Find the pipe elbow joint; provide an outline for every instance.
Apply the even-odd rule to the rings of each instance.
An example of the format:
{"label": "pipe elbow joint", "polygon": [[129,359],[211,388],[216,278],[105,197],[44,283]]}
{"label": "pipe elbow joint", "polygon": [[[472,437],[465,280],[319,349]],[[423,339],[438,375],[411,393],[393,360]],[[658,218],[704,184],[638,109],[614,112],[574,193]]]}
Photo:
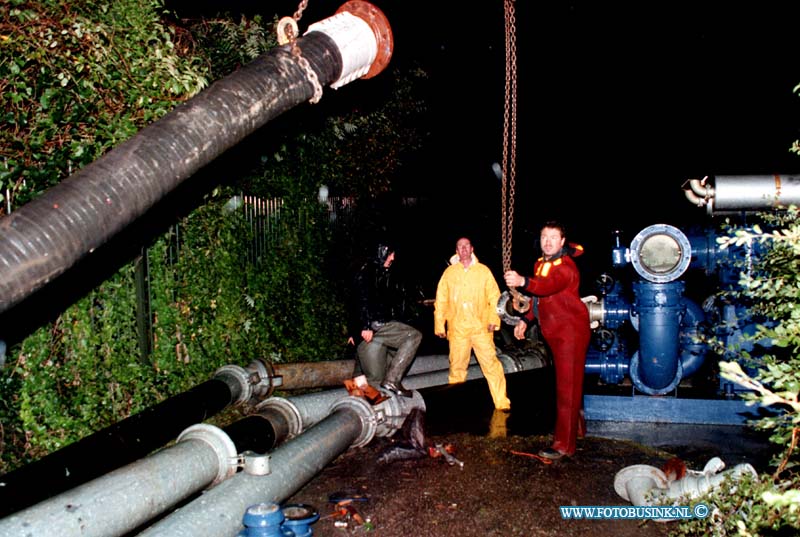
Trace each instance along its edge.
{"label": "pipe elbow joint", "polygon": [[683,186],[686,198],[695,205],[699,207],[705,206],[709,204],[709,200],[715,196],[715,189],[707,184],[708,175],[702,179],[690,179],[685,182]]}

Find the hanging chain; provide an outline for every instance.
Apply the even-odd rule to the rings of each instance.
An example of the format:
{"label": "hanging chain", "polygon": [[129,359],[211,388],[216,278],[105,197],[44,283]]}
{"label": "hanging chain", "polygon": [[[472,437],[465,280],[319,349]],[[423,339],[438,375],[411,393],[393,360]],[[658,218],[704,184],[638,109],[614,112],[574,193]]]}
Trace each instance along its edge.
{"label": "hanging chain", "polygon": [[[514,0],[504,0],[505,24],[506,73],[505,90],[502,183],[502,214],[503,272],[511,269],[515,189],[515,171],[517,140],[517,68],[516,45],[516,23],[514,7]],[[531,306],[531,298],[522,294],[513,287],[509,292],[513,300],[514,309],[521,314],[527,312]]]}
{"label": "hanging chain", "polygon": [[292,17],[284,17],[280,19],[276,27],[278,42],[280,45],[291,44],[291,51],[292,55],[304,71],[307,77],[312,84],[314,89],[314,93],[310,101],[313,104],[318,102],[322,96],[323,90],[316,73],[312,68],[306,58],[302,56],[302,52],[297,44],[297,39],[299,32],[297,23],[302,16],[303,11],[307,8],[308,0],[301,0],[296,11]]}
{"label": "hanging chain", "polygon": [[505,20],[505,48],[506,52],[504,120],[502,170],[502,246],[503,268],[504,272],[510,270],[511,266],[512,242],[514,211],[515,187],[516,137],[516,103],[517,91],[516,68],[516,24],[513,0],[505,0],[504,4]]}
{"label": "hanging chain", "polygon": [[307,8],[308,4],[308,0],[301,0],[299,4],[298,3],[298,8],[296,12],[294,13],[293,17],[295,21],[299,21],[302,16],[302,12]]}

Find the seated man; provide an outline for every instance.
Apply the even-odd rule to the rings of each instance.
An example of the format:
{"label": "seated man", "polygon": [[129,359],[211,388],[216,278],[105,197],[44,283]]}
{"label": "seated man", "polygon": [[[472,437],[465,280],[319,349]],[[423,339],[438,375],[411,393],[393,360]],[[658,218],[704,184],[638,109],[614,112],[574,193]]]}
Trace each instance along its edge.
{"label": "seated man", "polygon": [[354,280],[351,331],[353,343],[360,338],[357,348],[358,365],[370,384],[379,385],[393,393],[411,398],[412,393],[403,387],[401,381],[414,359],[422,338],[422,333],[399,318],[404,310],[403,305],[402,287],[393,278],[390,270],[396,254],[392,246],[384,241],[378,243],[373,256],[365,261],[356,272]]}

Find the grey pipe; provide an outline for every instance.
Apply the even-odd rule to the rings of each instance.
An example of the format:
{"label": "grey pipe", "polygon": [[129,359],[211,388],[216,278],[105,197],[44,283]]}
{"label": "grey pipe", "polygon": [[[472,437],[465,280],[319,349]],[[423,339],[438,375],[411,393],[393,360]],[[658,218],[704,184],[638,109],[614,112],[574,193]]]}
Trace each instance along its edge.
{"label": "grey pipe", "polygon": [[233,537],[240,531],[242,515],[249,506],[263,502],[281,503],[291,496],[311,479],[336,457],[350,447],[363,434],[364,426],[361,413],[353,407],[343,405],[307,431],[283,444],[270,454],[270,473],[266,475],[255,475],[245,472],[236,474],[139,534],[140,537]]}
{"label": "grey pipe", "polygon": [[[246,467],[263,467],[266,456],[255,454],[243,455],[224,431],[211,425],[197,424],[187,429],[179,436],[177,444],[85,484],[0,520],[0,537],[23,535],[31,537],[115,537],[126,534],[201,489],[220,483],[234,474],[239,463]],[[349,396],[346,390],[332,390],[300,397],[293,405],[279,398],[270,398],[255,411],[275,425],[274,445],[280,444],[290,436],[298,436],[330,414],[345,410],[355,413],[359,424],[359,436],[347,440],[349,445],[359,447],[367,444],[376,436],[390,436],[399,429],[413,408],[424,408],[424,401],[416,391],[413,398],[392,397],[376,405],[371,405],[363,398]],[[299,425],[294,421],[287,427],[286,415],[302,415]]]}
{"label": "grey pipe", "polygon": [[[426,363],[419,368],[424,371],[433,366],[438,366],[443,368],[414,375],[407,375],[403,380],[404,386],[414,391],[412,398],[398,397],[381,388],[378,390],[391,397],[374,408],[386,417],[376,432],[380,436],[389,436],[402,425],[403,421],[413,407],[424,407],[424,401],[416,390],[448,384],[449,368],[449,360],[446,355],[426,356]],[[347,390],[343,388],[285,398],[281,397],[269,397],[255,407],[256,412],[272,412],[281,415],[285,421],[289,423],[289,436],[295,436],[327,416],[332,406],[339,400],[348,396]],[[543,347],[538,353],[530,349],[525,356],[514,357],[508,354],[497,354],[506,375],[547,366],[546,352]],[[467,381],[484,377],[482,371],[473,356],[467,371]],[[409,371],[414,371],[413,365]]]}
{"label": "grey pipe", "polygon": [[[388,435],[402,425],[402,420],[390,420],[391,415],[418,405],[424,409],[424,402],[416,390],[412,399],[394,395],[374,408],[361,398],[346,396],[347,391],[343,389],[299,396],[287,399],[272,397],[261,403],[257,408],[285,412],[293,416],[296,430],[303,429],[295,437],[278,447],[270,456],[271,475],[255,476],[241,473],[225,481],[193,502],[141,533],[138,537],[233,537],[241,528],[241,517],[248,506],[261,502],[282,503],[349,446],[365,445],[373,437],[370,428]],[[508,372],[516,372],[544,366],[544,356],[532,355],[514,359],[507,355],[499,356]],[[428,387],[446,383],[447,369],[419,375],[407,376],[403,382]],[[476,378],[482,376],[478,365],[469,367]],[[356,420],[360,427],[354,429]]]}
{"label": "grey pipe", "polygon": [[708,176],[701,180],[691,179],[685,182],[683,186],[687,199],[696,206],[706,206],[708,215],[730,212],[749,211],[769,211],[779,206],[800,205],[800,176],[773,174],[764,175],[714,176],[712,185],[708,185]]}
{"label": "grey pipe", "polygon": [[[290,45],[275,48],[232,74],[217,81],[205,90],[29,203],[0,219],[0,314],[15,305],[63,273],[130,224],[191,176],[281,113],[314,97],[319,89],[308,75],[311,70],[322,87],[349,82],[353,76],[374,76],[374,67],[384,68],[391,54],[391,31],[382,13],[366,2],[347,2],[363,13],[341,13],[314,25],[314,29],[295,42],[308,66],[308,70],[297,60]],[[363,55],[364,50],[373,51],[372,55]]]}
{"label": "grey pipe", "polygon": [[791,204],[800,205],[800,176],[774,174],[772,175],[715,176],[713,194],[709,208],[710,213],[716,213],[728,211],[755,210],[762,210],[767,211],[775,209],[779,205],[785,207]]}
{"label": "grey pipe", "polygon": [[[244,373],[246,377],[242,379],[242,372],[235,370],[235,366],[225,366],[216,372],[222,378],[223,372],[232,378],[229,382],[243,386],[247,389],[239,395],[242,403],[252,399],[264,399],[272,395],[276,389],[287,391],[314,388],[325,388],[342,385],[345,380],[354,377],[356,360],[329,360],[314,362],[302,362],[274,364],[262,359],[257,359],[252,362]],[[407,377],[433,372],[438,372],[449,369],[449,356],[445,354],[417,356],[407,372]],[[534,352],[518,361],[510,355],[499,352],[498,357],[504,365],[505,373],[512,373],[544,365],[544,357]],[[476,365],[477,361],[472,357],[469,365]],[[426,384],[419,387],[425,387],[432,384]]]}
{"label": "grey pipe", "polygon": [[[31,537],[72,537],[114,537],[123,535],[204,487],[222,482],[235,471],[234,463],[239,459],[236,448],[224,432],[212,426],[200,424],[189,428],[181,434],[176,445],[4,519],[0,521],[0,537],[20,536],[23,527]],[[292,438],[280,446],[270,457],[274,468],[275,455],[320,439],[306,440],[309,434],[335,414],[344,413],[357,421],[358,434],[350,438],[342,428],[345,437],[334,442],[347,443],[343,449],[339,443],[335,453],[324,451],[316,454],[299,469],[300,480],[307,481],[307,465],[319,466],[315,473],[347,447],[366,445],[375,435],[388,437],[401,427],[406,417],[413,408],[425,408],[424,401],[416,390],[411,398],[392,396],[377,405],[370,405],[362,398],[351,397],[345,389],[308,394],[288,399],[272,397],[259,404],[255,410],[268,419],[281,421],[283,434],[275,442],[280,443],[288,436]],[[499,355],[507,374],[543,366],[544,357],[533,354],[521,358]],[[447,383],[448,369],[405,377],[409,386],[428,387]],[[294,491],[286,489],[298,485],[295,480],[275,484],[274,494],[290,496]],[[468,378],[479,378],[483,375],[476,363],[468,368]],[[294,460],[295,453],[281,456]],[[249,497],[250,492],[239,492],[240,496]],[[319,457],[330,458],[320,464]],[[326,439],[324,445],[332,443]]]}
{"label": "grey pipe", "polygon": [[71,490],[0,520],[0,537],[108,537],[124,535],[188,497],[193,493],[233,475],[237,455],[235,447],[225,433],[213,426],[201,424],[187,428],[175,445]]}
{"label": "grey pipe", "polygon": [[13,513],[54,495],[73,488],[143,457],[176,438],[186,427],[215,415],[227,407],[241,405],[265,390],[260,362],[255,361],[245,368],[230,364],[219,368],[212,379],[132,416],[94,433],[0,477],[0,517]]}
{"label": "grey pipe", "polygon": [[[287,398],[277,397],[271,397],[256,405],[255,412],[267,415],[266,412],[277,413],[288,423],[289,437],[297,436],[330,414],[331,410],[344,400],[353,399],[346,389],[333,389],[324,391]],[[374,433],[378,436],[390,436],[401,427],[406,417],[413,408],[425,408],[424,400],[418,392],[413,392],[411,398],[398,397],[382,389],[380,391],[389,398],[376,405],[369,406],[372,414],[370,422],[374,422]]]}
{"label": "grey pipe", "polygon": [[[357,361],[354,358],[344,360],[326,360],[314,362],[270,363],[265,360],[257,360],[263,369],[263,374],[269,385],[266,395],[272,395],[276,388],[287,391],[302,389],[342,386],[344,380],[353,378]],[[449,355],[420,355],[415,358],[406,375],[412,375],[445,369],[449,367]]]}
{"label": "grey pipe", "polygon": [[[634,465],[626,467],[616,473],[614,480],[615,491],[622,497],[636,506],[666,506],[675,505],[677,501],[682,505],[719,488],[725,479],[739,481],[746,477],[758,480],[758,474],[751,464],[743,463],[723,472],[725,465],[717,456],[707,462],[702,472],[687,470],[686,475],[680,479],[670,480],[662,470],[648,465]],[[680,519],[668,517],[653,517],[657,522],[668,522]]]}
{"label": "grey pipe", "polygon": [[[546,367],[547,360],[544,354],[532,353],[528,355],[520,357],[515,357],[505,354],[498,354],[498,358],[501,362],[505,373],[509,374]],[[421,374],[408,376],[403,379],[403,385],[409,389],[416,390],[434,386],[445,385],[449,383],[449,369],[445,369]],[[467,369],[466,381],[482,378],[484,377],[483,373],[473,356]]]}

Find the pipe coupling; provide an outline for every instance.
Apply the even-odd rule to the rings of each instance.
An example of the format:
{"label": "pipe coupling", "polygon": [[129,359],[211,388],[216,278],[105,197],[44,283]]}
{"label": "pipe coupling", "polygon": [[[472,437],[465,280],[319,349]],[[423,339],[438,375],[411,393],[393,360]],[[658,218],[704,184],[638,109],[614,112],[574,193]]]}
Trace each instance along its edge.
{"label": "pipe coupling", "polygon": [[375,410],[364,398],[352,396],[348,396],[340,399],[333,403],[330,410],[331,414],[339,410],[349,410],[355,412],[358,416],[362,425],[362,429],[359,437],[354,440],[351,447],[362,447],[366,445],[373,439],[378,428],[379,421],[384,421],[385,417],[384,412]]}
{"label": "pipe coupling", "polygon": [[336,89],[358,78],[367,78],[376,63],[381,67],[375,67],[379,73],[388,63],[393,49],[393,40],[390,26],[380,10],[374,9],[366,11],[358,6],[367,2],[350,2],[350,7],[343,6],[334,16],[310,25],[306,33],[315,32],[324,33],[334,42],[341,55],[342,63],[342,70],[338,78],[330,86]]}
{"label": "pipe coupling", "polygon": [[419,408],[423,411],[427,410],[423,398],[418,391],[414,390],[411,398],[399,396],[391,397],[372,407],[373,411],[378,417],[376,435],[380,437],[388,437],[392,435],[403,426],[405,420],[414,408]]}
{"label": "pipe coupling", "polygon": [[288,426],[287,438],[292,438],[300,434],[303,430],[303,418],[297,406],[284,398],[278,397],[271,397],[258,403],[254,409],[254,413],[261,414],[267,410],[275,412],[285,419]]}
{"label": "pipe coupling", "polygon": [[251,399],[253,395],[253,385],[251,381],[251,374],[241,367],[236,365],[229,364],[221,367],[215,371],[214,377],[222,380],[228,384],[231,389],[232,401],[232,406],[238,406],[245,403]]}
{"label": "pipe coupling", "polygon": [[276,374],[273,367],[268,363],[261,359],[255,359],[247,366],[246,370],[252,374],[250,378],[252,385],[252,396],[260,400],[271,396],[275,389],[283,385],[283,376]]}
{"label": "pipe coupling", "polygon": [[218,470],[217,475],[210,486],[212,487],[235,474],[238,466],[238,456],[236,446],[227,434],[221,429],[213,425],[200,423],[193,425],[184,430],[178,437],[177,442],[192,440],[202,441],[213,449],[218,459]]}

